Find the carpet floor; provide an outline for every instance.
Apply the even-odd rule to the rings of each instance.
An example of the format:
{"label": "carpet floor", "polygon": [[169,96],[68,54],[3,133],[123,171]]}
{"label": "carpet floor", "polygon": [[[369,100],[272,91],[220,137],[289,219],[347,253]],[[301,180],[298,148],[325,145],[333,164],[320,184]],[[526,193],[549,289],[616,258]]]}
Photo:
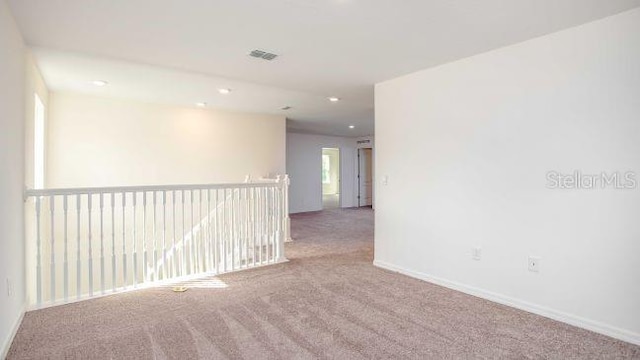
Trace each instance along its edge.
{"label": "carpet floor", "polygon": [[9,352],[8,359],[242,359],[376,359],[380,358],[409,359],[576,359],[580,358],[603,359],[640,358],[640,347],[551,320],[377,268],[373,266],[373,211],[369,209],[337,209],[297,215],[292,217],[292,234],[295,241],[286,245],[287,263],[195,281],[185,293],[174,293],[168,288],[146,289],[27,313]]}

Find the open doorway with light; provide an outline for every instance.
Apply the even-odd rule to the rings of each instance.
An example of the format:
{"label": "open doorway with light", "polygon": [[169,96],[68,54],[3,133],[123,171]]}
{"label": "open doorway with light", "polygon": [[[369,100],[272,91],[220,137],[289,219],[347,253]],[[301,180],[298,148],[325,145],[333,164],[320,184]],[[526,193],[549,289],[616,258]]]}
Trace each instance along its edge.
{"label": "open doorway with light", "polygon": [[323,209],[340,208],[340,150],[337,148],[322,148],[322,189]]}
{"label": "open doorway with light", "polygon": [[370,207],[372,206],[373,184],[373,167],[372,148],[360,148],[358,151],[358,206],[363,207],[365,206]]}

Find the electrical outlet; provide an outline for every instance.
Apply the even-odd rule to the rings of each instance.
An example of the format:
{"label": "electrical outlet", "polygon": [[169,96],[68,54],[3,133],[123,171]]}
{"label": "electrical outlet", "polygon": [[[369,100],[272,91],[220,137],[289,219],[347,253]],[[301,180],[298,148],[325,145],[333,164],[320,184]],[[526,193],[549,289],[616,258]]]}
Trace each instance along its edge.
{"label": "electrical outlet", "polygon": [[528,270],[532,272],[539,272],[540,268],[540,258],[538,257],[533,256],[529,256],[528,261]]}
{"label": "electrical outlet", "polygon": [[386,185],[384,186],[388,185],[388,175],[384,175],[382,179],[382,185]]}
{"label": "electrical outlet", "polygon": [[481,248],[479,247],[476,247],[472,248],[472,258],[475,260],[480,260],[481,258]]}

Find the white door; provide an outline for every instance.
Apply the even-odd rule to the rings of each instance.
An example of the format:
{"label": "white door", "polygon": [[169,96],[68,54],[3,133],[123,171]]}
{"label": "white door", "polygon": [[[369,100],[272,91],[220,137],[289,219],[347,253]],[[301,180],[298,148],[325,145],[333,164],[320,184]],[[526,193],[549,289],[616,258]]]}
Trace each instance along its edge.
{"label": "white door", "polygon": [[372,204],[372,149],[368,148],[363,149],[358,149],[358,181],[359,185],[358,200],[359,206],[371,206]]}

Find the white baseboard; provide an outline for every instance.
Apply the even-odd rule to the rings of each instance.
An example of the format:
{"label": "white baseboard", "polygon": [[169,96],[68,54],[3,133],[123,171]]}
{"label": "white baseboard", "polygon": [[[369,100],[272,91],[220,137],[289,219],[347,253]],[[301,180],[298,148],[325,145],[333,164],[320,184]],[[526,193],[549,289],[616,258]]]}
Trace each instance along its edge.
{"label": "white baseboard", "polygon": [[13,325],[9,334],[8,338],[3,340],[3,344],[0,348],[0,359],[5,359],[7,356],[12,343],[15,336],[21,324],[25,314],[25,308],[23,307],[20,312],[19,316]]}
{"label": "white baseboard", "polygon": [[461,292],[518,309],[542,316],[578,327],[617,339],[637,345],[640,345],[640,333],[636,333],[584,318],[531,303],[525,301],[467,285],[432,276],[428,274],[410,270],[388,263],[378,260],[374,260],[374,266],[395,272]]}

